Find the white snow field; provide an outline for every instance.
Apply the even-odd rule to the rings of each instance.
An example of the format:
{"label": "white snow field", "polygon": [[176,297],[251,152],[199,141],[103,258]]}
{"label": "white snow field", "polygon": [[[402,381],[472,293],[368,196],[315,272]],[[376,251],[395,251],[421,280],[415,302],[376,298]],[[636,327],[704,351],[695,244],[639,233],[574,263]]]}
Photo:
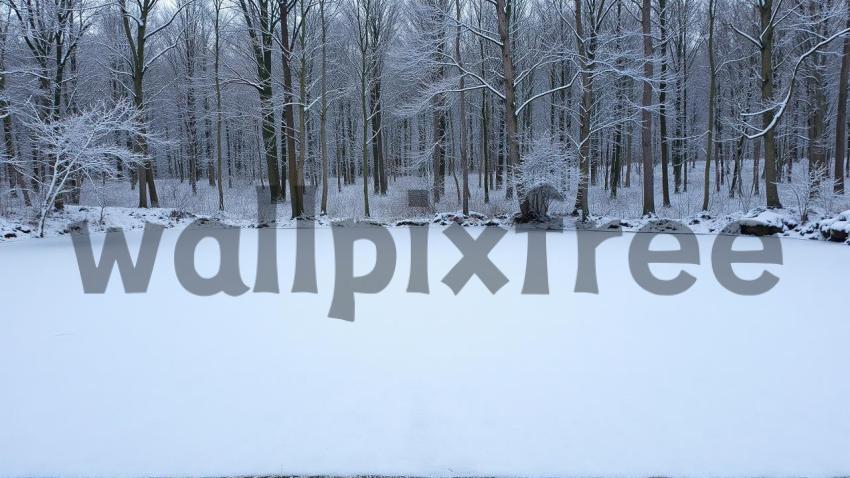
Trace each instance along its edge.
{"label": "white snow field", "polygon": [[[713,275],[710,256],[714,236],[699,236],[701,265],[652,265],[658,276],[670,278],[681,268],[698,278],[685,294],[659,297],[642,290],[630,276],[627,255],[633,233],[604,242],[598,249],[599,295],[574,293],[577,257],[575,232],[548,235],[550,295],[522,295],[527,235],[509,232],[489,255],[511,281],[493,296],[475,276],[457,296],[440,280],[462,256],[439,227],[430,228],[430,295],[406,293],[410,255],[407,228],[392,228],[399,256],[391,284],[380,294],[357,296],[355,322],[327,318],[335,281],[331,229],[317,229],[318,294],[291,293],[295,230],[278,230],[281,294],[197,297],[184,290],[175,275],[172,255],[180,229],[165,230],[148,293],[126,294],[115,270],[105,295],[85,294],[69,237],[0,243],[0,476],[208,476],[290,474],[388,474],[450,476],[837,476],[850,474],[850,318],[847,307],[850,248],[821,242],[782,239],[784,265],[735,265],[738,274],[749,279],[766,269],[780,278],[775,288],[760,296],[738,296],[721,287]],[[242,230],[241,273],[246,285],[254,284],[257,230]],[[218,245],[206,238],[196,252],[199,272],[210,277],[218,266]],[[356,242],[357,274],[367,273],[375,259],[374,246]],[[142,231],[130,231],[131,254],[135,258]],[[741,238],[735,247],[759,249],[756,238]],[[670,236],[656,239],[657,248],[676,247]],[[104,235],[92,236],[98,260]]]}

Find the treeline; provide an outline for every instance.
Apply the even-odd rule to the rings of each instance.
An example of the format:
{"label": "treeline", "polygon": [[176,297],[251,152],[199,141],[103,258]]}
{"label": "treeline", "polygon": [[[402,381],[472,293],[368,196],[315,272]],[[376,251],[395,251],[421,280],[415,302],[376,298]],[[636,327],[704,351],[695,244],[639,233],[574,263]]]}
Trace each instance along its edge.
{"label": "treeline", "polygon": [[[329,187],[361,186],[364,215],[370,216],[369,197],[386,194],[398,177],[417,176],[430,186],[433,201],[455,201],[468,214],[470,187],[483,189],[485,203],[496,193],[515,201],[520,221],[543,219],[553,198],[575,201],[575,214],[590,215],[589,188],[602,187],[613,197],[640,177],[645,215],[671,204],[671,196],[687,190],[696,163],[703,164],[703,210],[719,195],[763,194],[766,207],[781,207],[778,183],[791,180],[794,167],[807,167],[806,190],[843,194],[847,167],[847,86],[850,69],[850,2],[835,0],[180,0],[118,0],[104,3],[87,0],[0,0],[0,105],[3,133],[3,181],[10,196],[43,212],[78,201],[83,183],[120,179],[138,192],[138,207],[159,206],[158,178],[176,178],[196,193],[199,187],[214,187],[224,210],[224,189],[246,180],[265,185],[272,200],[290,202],[293,218],[305,214],[305,188],[317,188],[321,213],[329,213]],[[448,197],[446,183],[452,182],[456,197]],[[744,177],[747,161],[755,174]]]}

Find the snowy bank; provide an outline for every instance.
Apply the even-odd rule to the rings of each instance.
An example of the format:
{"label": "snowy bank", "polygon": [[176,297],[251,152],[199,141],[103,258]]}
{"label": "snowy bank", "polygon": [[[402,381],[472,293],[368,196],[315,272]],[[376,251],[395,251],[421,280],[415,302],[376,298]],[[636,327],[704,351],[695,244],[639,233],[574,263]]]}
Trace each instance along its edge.
{"label": "snowy bank", "polygon": [[820,231],[825,239],[835,242],[846,242],[850,245],[850,210],[841,213],[833,218],[822,220],[820,223]]}
{"label": "snowy bank", "polygon": [[[850,228],[850,210],[830,217],[815,211],[810,212],[812,220],[801,225],[797,219],[798,213],[792,209],[774,209],[756,208],[748,211],[718,216],[702,213],[682,219],[681,223],[696,234],[736,234],[762,236],[773,235],[802,239],[826,240],[833,242],[846,242]],[[148,222],[170,228],[184,226],[196,220],[215,221],[232,226],[247,228],[266,227],[267,223],[258,223],[258,218],[224,212],[208,215],[197,215],[177,209],[163,208],[94,207],[68,205],[64,210],[53,213],[47,221],[46,237],[62,236],[68,233],[73,224],[86,221],[91,232],[96,233],[114,229],[132,230],[141,229]],[[384,220],[380,218],[361,218],[355,222],[392,227],[416,225],[439,227],[456,224],[466,227],[491,226],[514,227],[513,216],[503,213],[490,216],[472,210],[468,215],[456,211],[421,215],[398,220]],[[657,217],[621,218],[606,216],[592,216],[587,224],[580,223],[577,217],[569,215],[553,215],[543,228],[573,230],[591,227],[620,227],[624,232],[655,231],[674,220]],[[33,218],[17,215],[10,217],[0,217],[0,242],[38,237]],[[311,219],[318,228],[346,222],[345,218],[319,216]],[[294,228],[297,222],[286,215],[286,211],[278,210],[276,224],[277,228]]]}

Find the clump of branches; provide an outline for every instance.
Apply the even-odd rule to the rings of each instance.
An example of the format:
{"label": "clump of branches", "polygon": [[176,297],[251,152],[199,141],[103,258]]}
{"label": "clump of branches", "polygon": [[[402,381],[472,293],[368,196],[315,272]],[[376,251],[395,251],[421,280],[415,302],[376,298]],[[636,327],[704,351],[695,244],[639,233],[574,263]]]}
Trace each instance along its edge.
{"label": "clump of branches", "polygon": [[808,169],[804,174],[805,177],[801,180],[788,182],[788,189],[792,192],[797,204],[801,223],[805,223],[809,221],[809,214],[813,205],[822,205],[830,201],[833,195],[834,183],[830,176],[830,171],[828,166],[824,163],[810,163]]}

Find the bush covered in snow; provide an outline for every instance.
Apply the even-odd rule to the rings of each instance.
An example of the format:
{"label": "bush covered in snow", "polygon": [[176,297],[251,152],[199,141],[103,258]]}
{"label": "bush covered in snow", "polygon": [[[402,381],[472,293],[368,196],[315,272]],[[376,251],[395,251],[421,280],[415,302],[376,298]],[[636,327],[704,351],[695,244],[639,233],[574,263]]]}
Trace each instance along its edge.
{"label": "bush covered in snow", "polygon": [[530,151],[523,156],[522,163],[516,168],[515,175],[519,191],[521,191],[523,203],[521,214],[522,221],[543,219],[547,216],[550,202],[554,200],[560,200],[564,198],[568,189],[568,170],[573,161],[572,157],[566,148],[561,144],[544,137],[534,141]]}

